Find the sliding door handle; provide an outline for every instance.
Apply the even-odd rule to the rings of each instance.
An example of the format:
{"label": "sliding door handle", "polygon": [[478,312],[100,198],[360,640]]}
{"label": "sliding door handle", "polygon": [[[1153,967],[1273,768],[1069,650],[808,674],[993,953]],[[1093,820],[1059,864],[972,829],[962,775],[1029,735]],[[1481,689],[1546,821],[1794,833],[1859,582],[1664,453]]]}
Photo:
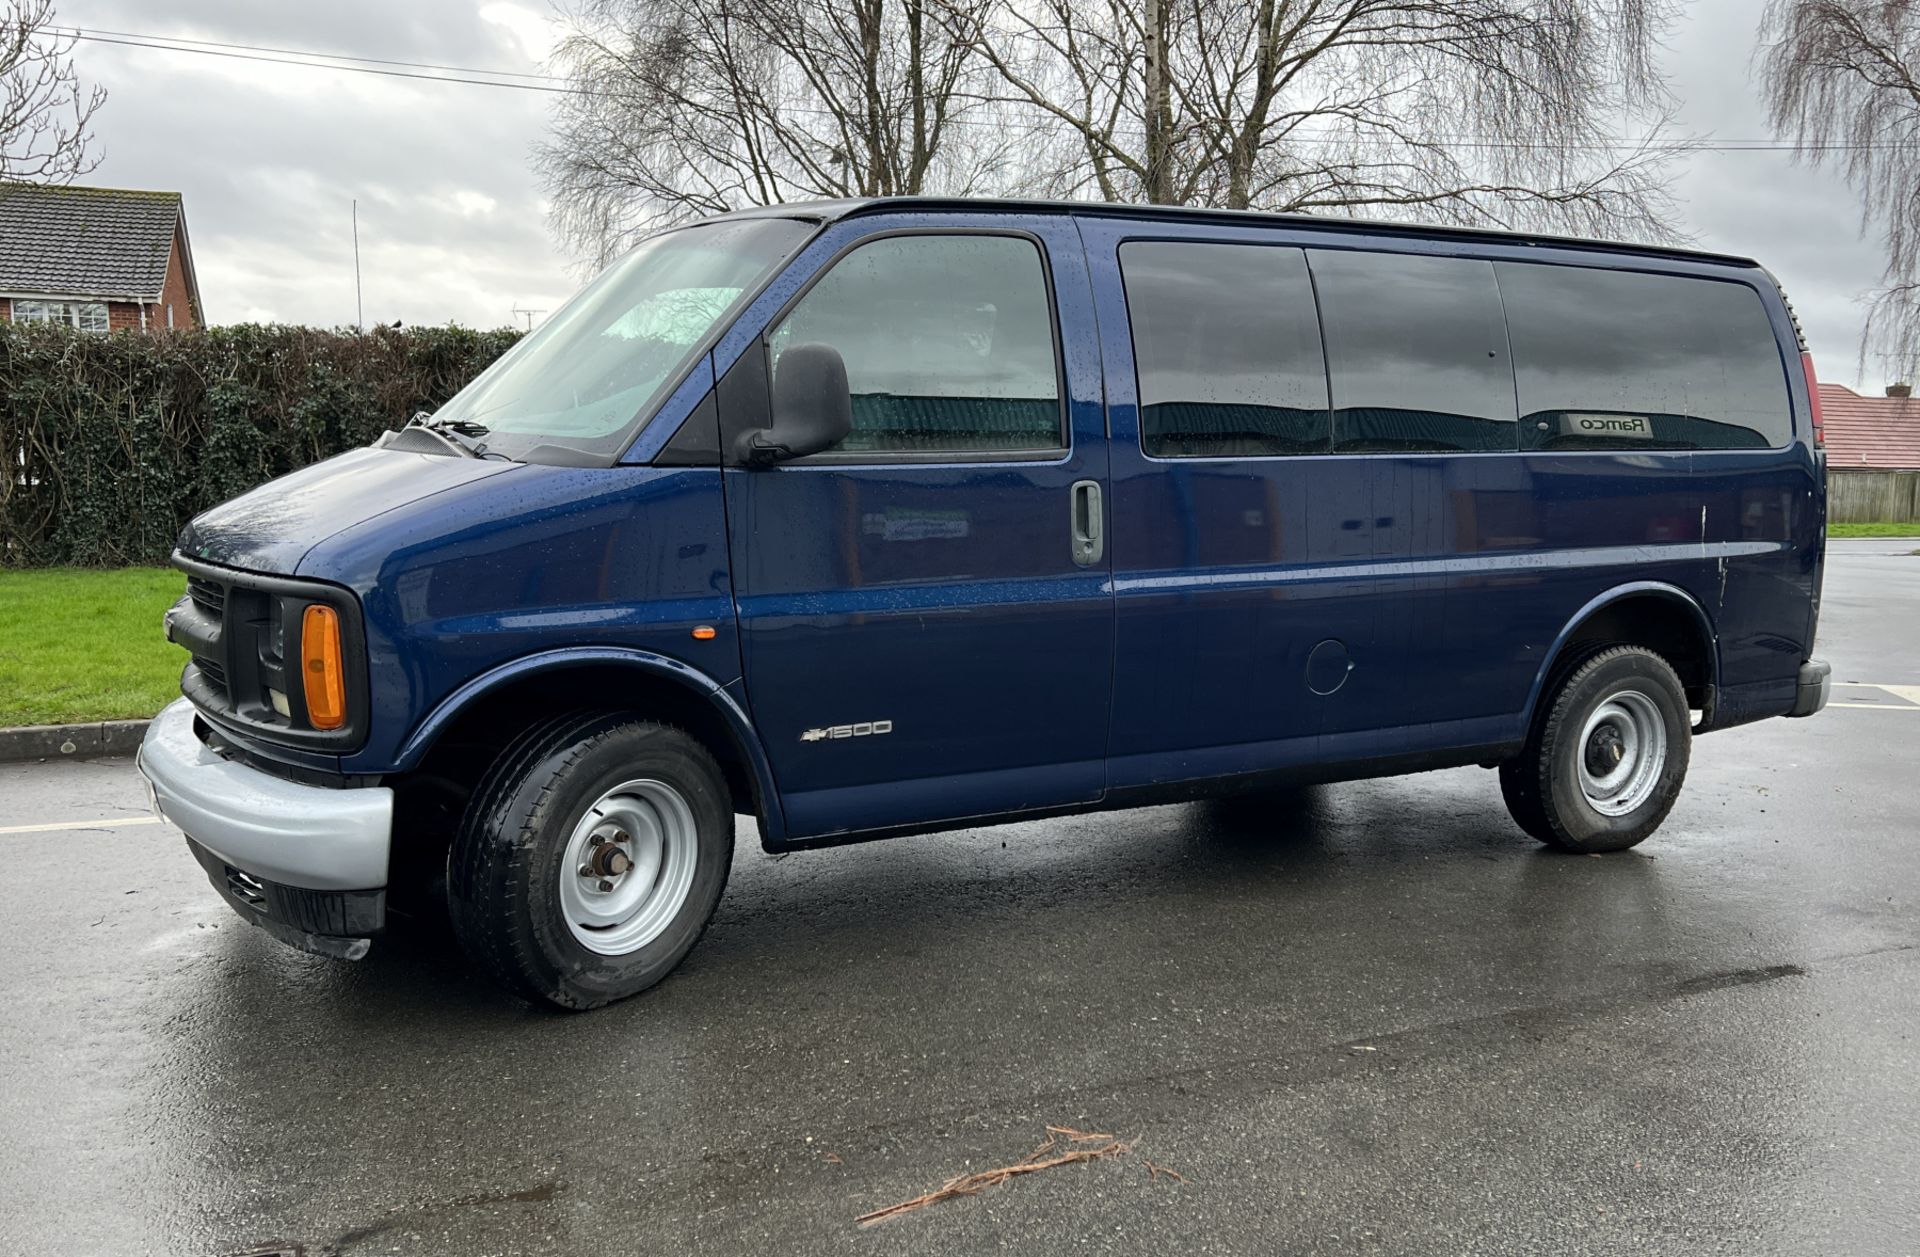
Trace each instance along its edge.
{"label": "sliding door handle", "polygon": [[1097,480],[1083,480],[1072,485],[1070,518],[1072,558],[1077,565],[1087,567],[1100,562],[1104,553],[1104,522],[1101,485]]}

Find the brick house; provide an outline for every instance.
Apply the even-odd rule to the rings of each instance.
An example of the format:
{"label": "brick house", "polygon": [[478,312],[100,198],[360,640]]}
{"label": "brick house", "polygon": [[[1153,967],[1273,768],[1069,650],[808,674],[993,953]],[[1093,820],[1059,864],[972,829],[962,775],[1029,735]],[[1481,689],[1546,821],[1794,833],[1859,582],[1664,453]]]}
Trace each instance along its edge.
{"label": "brick house", "polygon": [[1914,399],[1907,385],[1889,385],[1884,397],[1863,395],[1838,384],[1819,384],[1827,456],[1829,520],[1837,523],[1920,522],[1920,399]]}
{"label": "brick house", "polygon": [[1865,396],[1838,384],[1819,384],[1829,470],[1920,470],[1920,399],[1914,399],[1906,385],[1889,385],[1886,397]]}
{"label": "brick house", "polygon": [[60,322],[88,331],[196,327],[204,320],[180,193],[171,192],[0,183],[0,319]]}

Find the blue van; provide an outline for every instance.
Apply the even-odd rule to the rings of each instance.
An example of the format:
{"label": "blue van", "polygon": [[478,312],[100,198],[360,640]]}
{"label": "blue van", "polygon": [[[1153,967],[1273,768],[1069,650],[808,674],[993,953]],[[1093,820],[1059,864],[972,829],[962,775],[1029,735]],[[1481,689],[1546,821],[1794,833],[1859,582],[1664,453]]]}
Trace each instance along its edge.
{"label": "blue van", "polygon": [[1829,669],[1812,658],[1824,552],[1825,478],[1813,369],[1777,283],[1744,258],[1523,235],[1155,207],[894,199],[791,205],[727,215],[650,236],[434,415],[202,514],[178,542],[188,588],[165,627],[190,653],[180,699],[154,720],[139,757],[157,803],[236,912],[297,947],[354,959],[385,926],[390,897],[440,895],[469,953],[520,994],[568,1008],[594,1007],[658,983],[693,946],[722,895],[739,815],[752,817],[768,851],[1274,787],[1477,764],[1495,769],[1513,820],[1541,843],[1576,852],[1619,851],[1648,837],[1675,804],[1695,734],[1823,707]]}

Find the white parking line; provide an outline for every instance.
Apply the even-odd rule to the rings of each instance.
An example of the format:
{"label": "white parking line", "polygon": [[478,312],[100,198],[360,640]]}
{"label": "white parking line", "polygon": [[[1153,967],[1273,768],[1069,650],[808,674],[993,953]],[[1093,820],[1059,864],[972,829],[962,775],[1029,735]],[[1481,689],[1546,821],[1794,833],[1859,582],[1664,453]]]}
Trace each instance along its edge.
{"label": "white parking line", "polygon": [[124,827],[163,824],[159,818],[151,816],[135,816],[131,817],[113,817],[90,820],[68,821],[31,825],[0,827],[0,835],[62,831],[71,830]]}
{"label": "white parking line", "polygon": [[1920,712],[1920,686],[1876,683],[1835,682],[1834,690],[1879,691],[1890,696],[1893,701],[1830,701],[1828,707],[1838,708],[1890,710],[1914,712]]}

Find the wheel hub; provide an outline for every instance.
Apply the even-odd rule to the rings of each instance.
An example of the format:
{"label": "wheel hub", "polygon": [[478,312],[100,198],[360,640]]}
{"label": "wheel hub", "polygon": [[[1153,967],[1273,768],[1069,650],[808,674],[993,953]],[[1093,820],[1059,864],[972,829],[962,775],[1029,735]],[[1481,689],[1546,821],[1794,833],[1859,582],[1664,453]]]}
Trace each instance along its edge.
{"label": "wheel hub", "polygon": [[1666,768],[1668,744],[1666,725],[1660,709],[1653,699],[1639,690],[1621,690],[1599,703],[1588,718],[1581,736],[1578,764],[1579,785],[1588,804],[1603,815],[1620,816],[1638,809],[1653,795]]}
{"label": "wheel hub", "polygon": [[1607,724],[1596,730],[1589,739],[1586,749],[1586,759],[1589,772],[1596,776],[1604,776],[1618,767],[1625,755],[1624,741],[1616,726]]}
{"label": "wheel hub", "polygon": [[575,824],[558,871],[560,905],[573,938],[589,950],[604,955],[627,955],[654,940],[671,924],[690,893],[698,857],[697,828],[691,807],[676,788],[662,781],[641,779],[623,783],[602,795]]}
{"label": "wheel hub", "polygon": [[612,826],[602,826],[589,837],[588,860],[579,870],[580,877],[598,882],[597,889],[603,892],[611,890],[610,882],[631,870],[635,865],[633,857],[623,846],[632,840],[628,834]]}

